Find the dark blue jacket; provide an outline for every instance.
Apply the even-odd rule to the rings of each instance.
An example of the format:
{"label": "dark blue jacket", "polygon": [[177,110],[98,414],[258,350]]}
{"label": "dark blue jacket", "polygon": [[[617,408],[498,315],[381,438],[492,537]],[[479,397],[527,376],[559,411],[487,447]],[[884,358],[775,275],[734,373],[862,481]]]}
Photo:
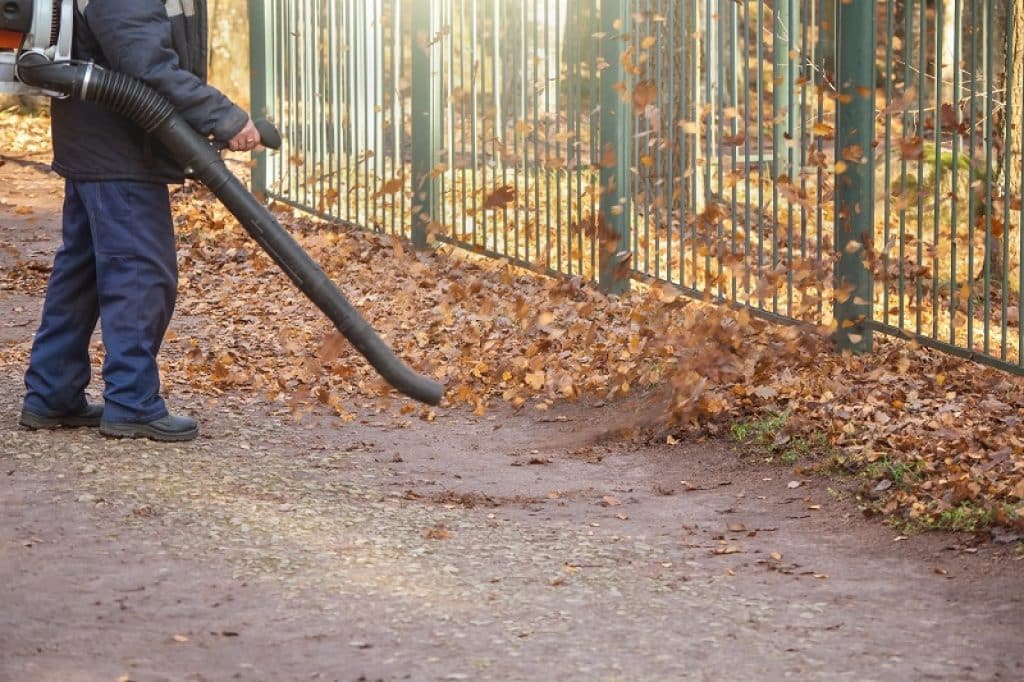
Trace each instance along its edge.
{"label": "dark blue jacket", "polygon": [[[207,20],[205,0],[76,0],[73,56],[140,79],[166,97],[198,132],[227,142],[247,123],[249,115],[207,84]],[[52,101],[52,129],[54,149],[53,169],[66,178],[78,181],[124,180],[175,183],[183,181],[183,172],[163,146],[131,121],[97,104],[68,99]]]}

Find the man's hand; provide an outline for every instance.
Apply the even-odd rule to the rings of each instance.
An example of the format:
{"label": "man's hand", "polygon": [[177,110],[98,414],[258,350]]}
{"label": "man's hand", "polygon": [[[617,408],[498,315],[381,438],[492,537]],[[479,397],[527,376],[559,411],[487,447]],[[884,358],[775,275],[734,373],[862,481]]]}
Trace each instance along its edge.
{"label": "man's hand", "polygon": [[229,141],[228,146],[232,151],[250,151],[256,148],[260,143],[261,139],[260,134],[256,128],[251,117],[239,133],[238,133]]}

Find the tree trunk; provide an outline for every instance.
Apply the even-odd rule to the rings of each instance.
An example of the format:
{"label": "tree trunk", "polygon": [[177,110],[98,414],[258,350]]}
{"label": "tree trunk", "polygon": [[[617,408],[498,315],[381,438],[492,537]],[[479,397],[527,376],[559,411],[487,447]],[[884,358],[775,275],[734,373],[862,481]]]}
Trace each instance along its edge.
{"label": "tree trunk", "polygon": [[[1020,113],[1024,104],[1024,0],[1014,0],[1014,15],[1012,31],[1013,41],[1013,50],[1010,61],[1013,82],[1008,83],[1012,108],[1009,119],[1005,124],[1010,126],[1010,138],[1009,189],[1011,197],[1020,198],[1022,191],[1022,154],[1024,152],[1024,131],[1022,127]],[[1006,46],[1006,41],[1002,44]]]}
{"label": "tree trunk", "polygon": [[[1012,0],[1013,12],[1012,24],[1009,16],[1011,3],[994,3],[990,33],[993,83],[986,83],[986,96],[1006,104],[1007,99],[999,95],[1008,94],[1010,105],[1001,112],[990,128],[990,134],[998,152],[994,168],[988,172],[987,182],[992,183],[992,197],[1000,196],[999,190],[1006,186],[1008,196],[983,209],[990,214],[994,225],[1001,224],[1005,202],[1009,201],[1013,207],[1021,197],[1022,187],[1021,155],[1024,150],[1024,131],[1021,126],[1021,110],[1024,103],[1024,5],[1024,0]],[[1001,295],[1003,288],[1018,296],[1020,292],[1020,240],[1021,230],[1020,211],[1011,209],[1009,213],[1009,222],[989,237],[986,258],[991,274],[992,292]],[[1009,145],[999,145],[1008,138]],[[1006,258],[1004,258],[1004,239],[1006,243]]]}
{"label": "tree trunk", "polygon": [[226,94],[230,99],[246,109],[250,107],[249,84],[249,38],[248,5],[247,0],[213,0],[209,4],[209,82]]}
{"label": "tree trunk", "polygon": [[[1012,206],[1017,204],[1020,200],[1024,183],[1022,176],[1022,154],[1024,154],[1024,129],[1020,113],[1024,107],[1024,0],[1014,0],[1014,16],[1011,30],[1007,35],[1012,35],[1012,53],[1007,63],[1012,77],[1011,82],[1007,83],[1007,90],[1010,94],[1011,107],[1004,125],[1008,125],[1010,133],[1009,164],[1000,164],[1009,172],[1008,182],[1009,200]],[[1021,231],[1020,210],[1010,210],[1011,221],[1006,227],[1009,244],[1009,261],[1006,265],[1010,290],[1019,294],[1020,270],[1021,265],[1020,242]]]}

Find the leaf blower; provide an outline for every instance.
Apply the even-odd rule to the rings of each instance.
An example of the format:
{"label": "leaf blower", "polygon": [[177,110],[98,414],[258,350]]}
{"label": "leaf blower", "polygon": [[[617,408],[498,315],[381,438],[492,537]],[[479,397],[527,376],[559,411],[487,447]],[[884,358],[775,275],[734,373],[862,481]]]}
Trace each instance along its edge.
{"label": "leaf blower", "polygon": [[[204,183],[297,286],[392,386],[413,399],[436,406],[444,395],[442,385],[413,371],[401,362],[315,262],[229,170],[212,142],[196,132],[165,98],[141,81],[109,70],[93,63],[71,60],[72,0],[0,0],[0,93],[77,98],[107,106],[157,137],[182,166],[186,175]],[[257,123],[264,147],[279,148],[282,141],[276,128],[265,120]]]}

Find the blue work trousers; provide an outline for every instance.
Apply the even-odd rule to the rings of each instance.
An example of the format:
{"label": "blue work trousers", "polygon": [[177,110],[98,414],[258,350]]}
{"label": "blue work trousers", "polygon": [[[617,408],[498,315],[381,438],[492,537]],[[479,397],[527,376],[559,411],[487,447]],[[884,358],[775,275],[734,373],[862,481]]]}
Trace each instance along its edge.
{"label": "blue work trousers", "polygon": [[85,389],[91,378],[89,344],[98,319],[106,354],[102,372],[104,384],[104,422],[148,422],[168,415],[160,390],[157,355],[174,309],[177,285],[176,249],[167,186],[162,184],[118,181],[94,182],[66,182],[63,215],[63,243],[57,251],[45,298],[41,324],[35,337],[26,378],[25,408],[43,416],[59,416],[79,411],[85,404]]}

